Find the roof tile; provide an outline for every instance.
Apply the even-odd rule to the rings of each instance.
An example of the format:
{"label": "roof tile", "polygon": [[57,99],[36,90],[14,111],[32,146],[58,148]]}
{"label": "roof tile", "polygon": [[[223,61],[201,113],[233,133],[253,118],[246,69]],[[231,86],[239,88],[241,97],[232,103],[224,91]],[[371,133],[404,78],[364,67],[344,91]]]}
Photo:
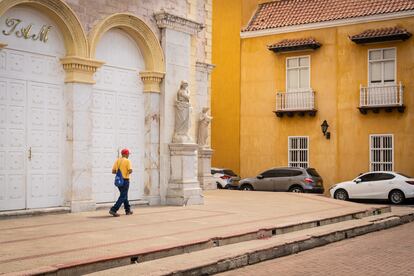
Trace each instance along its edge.
{"label": "roof tile", "polygon": [[277,0],[260,4],[252,19],[243,31],[255,31],[290,26],[313,23],[351,18],[414,10],[414,0]]}

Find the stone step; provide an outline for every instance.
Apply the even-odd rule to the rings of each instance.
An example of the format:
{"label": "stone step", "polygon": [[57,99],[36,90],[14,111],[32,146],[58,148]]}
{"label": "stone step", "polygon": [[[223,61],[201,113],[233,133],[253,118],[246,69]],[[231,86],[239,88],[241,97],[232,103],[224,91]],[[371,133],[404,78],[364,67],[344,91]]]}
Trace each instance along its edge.
{"label": "stone step", "polygon": [[129,265],[132,263],[149,261],[192,252],[203,251],[207,249],[218,248],[224,247],[229,245],[238,244],[249,241],[254,241],[258,239],[267,239],[273,236],[283,236],[283,234],[291,233],[293,235],[303,230],[308,230],[342,222],[359,220],[363,218],[389,213],[391,208],[388,206],[376,206],[357,211],[340,212],[335,215],[328,215],[322,212],[320,215],[310,217],[305,214],[296,216],[294,223],[282,220],[272,221],[270,220],[266,226],[254,226],[245,228],[237,232],[231,231],[226,234],[218,236],[212,236],[197,240],[188,241],[183,243],[159,248],[145,250],[138,248],[134,251],[125,253],[120,255],[112,255],[109,257],[98,257],[75,262],[38,268],[32,270],[19,272],[28,275],[42,275],[46,274],[51,275],[63,274],[68,275],[81,275],[112,268]]}
{"label": "stone step", "polygon": [[396,208],[391,212],[370,216],[365,216],[357,219],[342,221],[317,227],[310,228],[291,232],[278,234],[268,237],[211,248],[200,251],[182,254],[145,262],[141,263],[139,257],[134,264],[93,273],[88,275],[100,276],[105,275],[150,275],[154,276],[169,275],[209,275],[226,271],[268,260],[284,256],[360,235],[396,226],[405,223],[414,221],[414,209],[402,208]]}

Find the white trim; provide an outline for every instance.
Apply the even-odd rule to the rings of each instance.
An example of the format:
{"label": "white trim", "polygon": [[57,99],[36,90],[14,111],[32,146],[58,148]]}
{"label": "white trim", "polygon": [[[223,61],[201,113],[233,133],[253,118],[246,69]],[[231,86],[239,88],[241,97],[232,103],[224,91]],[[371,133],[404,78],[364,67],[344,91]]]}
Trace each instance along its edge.
{"label": "white trim", "polygon": [[[310,149],[309,151],[310,145],[310,141],[309,136],[288,136],[288,166],[290,167],[294,167],[290,164],[295,163],[304,163],[306,162],[306,167],[304,168],[309,168],[309,161],[310,157],[309,155]],[[306,149],[291,149],[290,144],[290,140],[296,138],[305,138],[306,140]],[[305,161],[299,160],[294,162],[290,159],[292,159],[291,152],[294,150],[306,150],[306,161]],[[300,160],[300,156],[299,154],[299,158]]]}
{"label": "white trim", "polygon": [[313,23],[297,25],[270,29],[254,31],[240,32],[241,39],[248,38],[279,34],[286,33],[309,30],[350,25],[365,23],[403,18],[414,16],[414,10],[407,11],[380,15],[365,16],[354,18],[345,19],[329,21]]}
{"label": "white trim", "polygon": [[[370,172],[374,171],[372,168],[373,157],[372,150],[373,150],[372,139],[374,137],[391,137],[391,160],[391,171],[394,171],[394,135],[392,134],[370,134],[369,137],[369,153],[370,157],[369,170]],[[385,171],[383,167],[382,167],[380,171]],[[387,163],[389,163],[388,161]],[[385,164],[384,162],[383,164]]]}
{"label": "white trim", "polygon": [[[286,77],[285,84],[286,92],[299,92],[312,90],[311,87],[311,56],[309,55],[302,55],[300,56],[296,56],[286,57],[285,62],[285,71]],[[300,73],[299,71],[298,82],[298,89],[296,90],[289,90],[288,87],[288,60],[294,59],[298,59],[298,68],[302,68],[299,65],[299,59],[302,58],[308,58],[309,60],[309,65],[307,66],[309,70],[308,75],[309,83],[308,87],[307,87],[303,89],[299,88],[300,80]]]}
{"label": "white trim", "polygon": [[[368,74],[367,78],[368,82],[367,87],[375,86],[380,85],[378,86],[395,85],[397,84],[397,48],[395,47],[387,47],[385,48],[374,48],[368,49],[367,59],[368,65]],[[384,72],[385,74],[384,65],[384,61],[388,61],[382,58],[381,61],[377,61],[382,63],[381,64],[381,72],[382,74],[381,79],[381,83],[371,83],[370,74],[370,63],[371,65],[370,58],[370,52],[375,51],[381,50],[381,54],[383,58],[383,54],[384,50],[388,50],[389,49],[393,49],[395,50],[394,65],[394,82],[390,83],[385,83],[384,80]]]}

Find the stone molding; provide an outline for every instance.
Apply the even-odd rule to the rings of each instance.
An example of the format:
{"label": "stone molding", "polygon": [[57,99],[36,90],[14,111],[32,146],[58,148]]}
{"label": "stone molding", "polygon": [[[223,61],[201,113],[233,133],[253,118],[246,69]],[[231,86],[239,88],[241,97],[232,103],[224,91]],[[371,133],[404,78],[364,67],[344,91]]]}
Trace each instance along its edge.
{"label": "stone molding", "polygon": [[198,153],[199,157],[204,158],[211,158],[212,154],[213,154],[214,150],[210,148],[200,147],[199,146]]}
{"label": "stone molding", "polygon": [[73,56],[61,58],[61,62],[66,73],[65,83],[83,83],[94,84],[95,82],[93,76],[97,69],[105,63],[100,61]]}
{"label": "stone molding", "polygon": [[117,13],[107,17],[96,24],[91,31],[88,38],[90,47],[89,49],[91,58],[95,57],[96,48],[103,34],[113,28],[118,28],[126,32],[137,44],[143,56],[145,64],[145,71],[165,72],[164,54],[161,46],[159,40],[147,24],[136,16],[128,13]]}
{"label": "stone molding", "polygon": [[215,67],[217,65],[201,62],[196,62],[196,70],[202,72],[204,72],[210,74]]}
{"label": "stone molding", "polygon": [[171,155],[193,156],[197,155],[198,145],[194,143],[170,143],[169,146]]}
{"label": "stone molding", "polygon": [[0,16],[13,7],[20,5],[28,5],[48,15],[58,26],[61,31],[66,49],[67,56],[77,56],[88,57],[88,44],[84,30],[78,18],[73,10],[62,0],[0,0]]}
{"label": "stone molding", "polygon": [[165,74],[161,72],[142,71],[139,74],[144,85],[144,92],[153,92],[160,93],[161,91],[160,85],[163,79]]}
{"label": "stone molding", "polygon": [[179,31],[193,35],[197,34],[200,31],[204,28],[204,25],[195,21],[194,21],[181,17],[163,11],[156,13],[154,15],[156,22],[159,28],[163,29],[164,28],[169,28],[174,30]]}

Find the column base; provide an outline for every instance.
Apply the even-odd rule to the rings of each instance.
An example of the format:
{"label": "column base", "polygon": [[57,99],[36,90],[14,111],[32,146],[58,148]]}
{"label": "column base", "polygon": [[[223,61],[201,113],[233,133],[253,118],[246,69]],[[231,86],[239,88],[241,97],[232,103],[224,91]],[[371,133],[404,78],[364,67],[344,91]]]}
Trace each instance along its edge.
{"label": "column base", "polygon": [[188,182],[184,183],[170,182],[169,185],[166,200],[167,205],[183,206],[190,205],[200,205],[204,204],[204,198],[202,194],[202,190],[199,186],[199,182]]}
{"label": "column base", "polygon": [[151,206],[157,205],[161,205],[161,197],[159,196],[145,196],[144,195],[143,200],[148,201],[148,204]]}
{"label": "column base", "polygon": [[90,200],[80,201],[80,200],[78,201],[71,201],[71,213],[75,213],[89,211],[95,211],[96,209],[96,204],[94,201]]}

